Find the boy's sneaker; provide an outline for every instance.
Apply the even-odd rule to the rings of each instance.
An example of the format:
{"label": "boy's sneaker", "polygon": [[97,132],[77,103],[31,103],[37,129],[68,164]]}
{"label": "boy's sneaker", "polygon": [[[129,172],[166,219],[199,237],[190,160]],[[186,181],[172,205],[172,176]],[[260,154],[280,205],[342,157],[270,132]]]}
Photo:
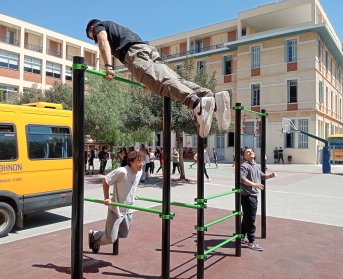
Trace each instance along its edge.
{"label": "boy's sneaker", "polygon": [[199,136],[205,139],[208,135],[211,127],[212,122],[212,118],[215,106],[215,99],[212,97],[204,97],[200,98],[199,103],[193,110],[195,115],[196,115],[197,121],[199,125]]}
{"label": "boy's sneaker", "polygon": [[249,240],[248,240],[247,236],[243,236],[245,237],[241,239],[242,244],[249,244]]}
{"label": "boy's sneaker", "polygon": [[253,243],[249,243],[248,246],[250,248],[253,250],[258,251],[263,251],[263,248],[261,247],[254,241]]}
{"label": "boy's sneaker", "polygon": [[94,235],[94,231],[92,230],[90,230],[88,236],[88,240],[89,248],[92,249],[93,253],[97,254],[98,253],[100,249],[100,245],[95,241]]}
{"label": "boy's sneaker", "polygon": [[222,132],[226,132],[229,128],[231,121],[230,100],[230,96],[228,92],[226,91],[221,91],[223,92],[216,93],[215,96],[215,109],[214,113],[216,117],[218,124],[218,129]]}
{"label": "boy's sneaker", "polygon": [[89,175],[91,173],[88,172],[84,175]]}

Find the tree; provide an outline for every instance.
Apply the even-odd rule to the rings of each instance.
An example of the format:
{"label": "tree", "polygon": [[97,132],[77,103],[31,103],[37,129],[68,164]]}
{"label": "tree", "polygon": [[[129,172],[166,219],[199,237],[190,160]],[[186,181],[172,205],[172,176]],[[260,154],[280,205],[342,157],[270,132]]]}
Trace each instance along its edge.
{"label": "tree", "polygon": [[[147,126],[155,131],[162,131],[163,102],[161,97],[151,92],[142,93],[142,90],[135,90],[133,93],[132,100],[134,108],[139,108],[139,110],[133,112],[131,117],[126,120],[127,126],[137,130],[138,127]],[[172,113],[171,118],[172,118],[171,125],[172,131],[175,132],[180,156],[180,166],[181,170],[180,179],[186,179],[184,170],[183,151],[183,132],[193,134],[197,134],[197,123],[193,118],[192,111],[176,100],[172,100],[171,109]],[[203,70],[195,71],[195,66],[194,57],[187,57],[184,62],[182,67],[178,69],[175,69],[180,76],[186,80],[194,82],[203,87],[208,88],[213,92],[215,92],[216,81],[215,76],[216,72],[209,74],[205,74]],[[217,131],[216,121],[214,119],[211,129],[210,134],[212,134]]]}

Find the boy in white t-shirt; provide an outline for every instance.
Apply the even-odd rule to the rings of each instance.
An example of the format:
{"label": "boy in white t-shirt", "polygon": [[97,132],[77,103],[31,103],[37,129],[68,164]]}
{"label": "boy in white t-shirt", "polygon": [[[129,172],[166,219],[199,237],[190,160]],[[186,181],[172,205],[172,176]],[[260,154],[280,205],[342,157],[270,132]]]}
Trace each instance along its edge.
{"label": "boy in white t-shirt", "polygon": [[[137,199],[136,190],[142,174],[142,168],[144,164],[144,160],[145,154],[138,151],[133,151],[128,154],[128,166],[118,168],[106,175],[103,181],[104,204],[109,206],[105,229],[105,231],[98,231],[90,230],[88,236],[89,248],[92,249],[93,253],[98,253],[101,245],[112,244],[116,241],[118,237],[125,238],[128,236],[132,220],[132,210],[125,208],[110,205],[111,202],[117,202],[132,205],[134,204],[134,200]],[[114,185],[113,193],[113,197],[109,199],[109,191],[110,185]]]}

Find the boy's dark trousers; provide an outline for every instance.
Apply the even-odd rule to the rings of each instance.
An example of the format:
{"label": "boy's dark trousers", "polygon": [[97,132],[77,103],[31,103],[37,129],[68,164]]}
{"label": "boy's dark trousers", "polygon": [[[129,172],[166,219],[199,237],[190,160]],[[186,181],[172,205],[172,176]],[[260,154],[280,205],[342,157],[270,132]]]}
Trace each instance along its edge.
{"label": "boy's dark trousers", "polygon": [[173,167],[172,174],[175,174],[176,167],[178,169],[179,175],[180,173],[180,168],[179,163],[174,163],[173,161]]}
{"label": "boy's dark trousers", "polygon": [[278,157],[278,163],[280,163],[280,158],[282,161],[284,165],[284,163],[283,154],[279,154]]}
{"label": "boy's dark trousers", "polygon": [[242,225],[242,229],[241,231],[244,236],[246,233],[249,240],[249,244],[255,241],[255,234],[256,228],[255,223],[257,208],[258,203],[257,196],[251,196],[241,195],[241,202],[243,213]]}
{"label": "boy's dark trousers", "polygon": [[100,173],[99,171],[100,174],[104,173],[107,162],[107,160],[101,160],[100,165]]}

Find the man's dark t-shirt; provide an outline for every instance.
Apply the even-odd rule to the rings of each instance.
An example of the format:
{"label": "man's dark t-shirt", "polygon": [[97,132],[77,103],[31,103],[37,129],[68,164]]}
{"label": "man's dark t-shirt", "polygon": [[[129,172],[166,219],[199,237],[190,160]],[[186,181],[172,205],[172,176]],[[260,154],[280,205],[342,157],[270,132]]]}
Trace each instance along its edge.
{"label": "man's dark t-shirt", "polygon": [[127,51],[129,47],[135,44],[148,44],[148,42],[143,42],[139,35],[133,32],[129,29],[111,21],[100,21],[94,25],[93,33],[93,37],[96,43],[97,41],[97,36],[102,30],[106,31],[109,43],[111,50],[111,54],[118,59],[123,63]]}

